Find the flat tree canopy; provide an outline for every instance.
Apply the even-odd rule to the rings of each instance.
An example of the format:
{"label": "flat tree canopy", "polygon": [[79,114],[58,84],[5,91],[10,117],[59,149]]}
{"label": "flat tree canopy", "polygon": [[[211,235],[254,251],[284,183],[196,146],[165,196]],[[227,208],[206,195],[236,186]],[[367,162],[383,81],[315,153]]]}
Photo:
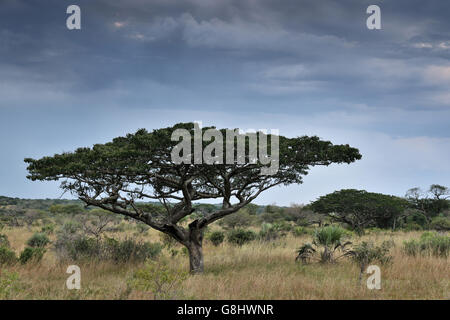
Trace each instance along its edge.
{"label": "flat tree canopy", "polygon": [[401,215],[408,206],[407,200],[398,197],[377,193],[368,192],[364,190],[344,189],[321,197],[317,200],[308,205],[313,211],[330,216],[333,220],[348,224],[354,230],[360,233],[368,226],[387,227],[394,227],[396,218]]}
{"label": "flat tree canopy", "polygon": [[[230,164],[194,164],[194,162],[177,164],[172,161],[171,151],[179,143],[170,139],[175,129],[186,129],[194,136],[194,123],[179,123],[172,127],[154,130],[150,132],[140,128],[136,133],[116,138],[111,142],[104,144],[97,144],[90,148],[80,148],[74,151],[37,159],[25,159],[30,174],[26,177],[32,180],[62,180],[61,188],[72,193],[88,205],[94,206],[141,221],[153,228],[169,235],[188,248],[190,259],[190,268],[192,272],[203,272],[202,238],[204,228],[215,221],[244,207],[266,190],[274,186],[302,183],[302,178],[312,166],[321,165],[327,166],[333,163],[350,163],[362,157],[357,149],[346,145],[334,145],[315,136],[311,137],[305,136],[293,138],[279,137],[279,170],[273,175],[261,175],[261,168],[265,166],[259,160],[255,162],[247,161],[243,164],[237,160]],[[194,201],[206,199],[220,200],[222,206],[190,222],[188,228],[182,227],[180,220],[194,212],[195,208]],[[165,208],[164,212],[144,209],[149,207],[141,206],[139,202],[159,200]],[[267,135],[268,145],[272,140],[273,136]],[[248,136],[245,141],[248,151]],[[226,129],[220,129],[224,136]],[[204,147],[209,145],[203,141]],[[226,147],[224,142],[223,154]]]}

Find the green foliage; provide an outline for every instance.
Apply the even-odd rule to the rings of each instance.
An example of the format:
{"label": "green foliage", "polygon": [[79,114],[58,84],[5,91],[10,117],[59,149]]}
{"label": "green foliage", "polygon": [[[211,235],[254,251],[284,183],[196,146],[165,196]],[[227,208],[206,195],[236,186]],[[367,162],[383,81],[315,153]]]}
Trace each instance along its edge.
{"label": "green foliage", "polygon": [[8,247],[4,246],[0,246],[0,266],[3,265],[9,265],[14,264],[17,260],[15,252],[13,251]]}
{"label": "green foliage", "polygon": [[316,251],[312,244],[309,243],[305,243],[307,244],[304,244],[298,249],[297,254],[296,261],[301,260],[302,263],[309,263],[316,252]]}
{"label": "green foliage", "polygon": [[157,257],[160,253],[162,249],[162,245],[158,243],[142,242],[137,242],[131,239],[126,239],[122,241],[118,241],[109,239],[108,244],[105,249],[109,251],[109,255],[112,260],[123,263],[130,261],[135,262],[144,261],[148,259],[153,259]]}
{"label": "green foliage", "polygon": [[311,234],[311,231],[305,227],[301,226],[297,226],[292,229],[292,233],[295,237],[299,237],[304,235]]}
{"label": "green foliage", "polygon": [[272,241],[284,236],[286,236],[286,233],[284,232],[283,225],[281,224],[276,223],[272,224],[268,223],[263,223],[260,231],[259,232],[258,237],[260,240],[267,241]]}
{"label": "green foliage", "polygon": [[43,233],[50,235],[54,233],[55,229],[55,224],[46,224],[43,226],[42,227],[40,232]]}
{"label": "green foliage", "polygon": [[350,256],[358,265],[360,269],[359,276],[359,282],[361,283],[362,279],[362,275],[368,266],[372,263],[376,261],[382,264],[386,264],[390,262],[392,258],[389,254],[390,250],[394,244],[389,241],[385,241],[379,246],[374,245],[372,242],[363,241],[363,242],[357,245],[354,249],[347,252],[345,256]]}
{"label": "green foliage", "polygon": [[56,253],[60,260],[65,260],[69,259],[74,261],[87,260],[96,260],[94,261],[111,260],[119,263],[144,261],[147,259],[154,258],[159,255],[162,249],[162,245],[158,243],[140,242],[132,239],[118,240],[108,238],[101,240],[79,235],[72,237],[62,237],[58,238],[55,244]]}
{"label": "green foliage", "polygon": [[407,231],[414,231],[423,230],[423,227],[415,222],[407,222],[403,227],[404,230]]}
{"label": "green foliage", "polygon": [[382,264],[386,264],[392,260],[392,258],[389,253],[394,243],[387,241],[385,241],[379,246],[374,245],[372,242],[363,241],[363,242],[355,246],[355,248],[351,251],[348,254],[360,266],[362,271],[371,263],[377,261]]}
{"label": "green foliage", "polygon": [[218,245],[222,244],[225,238],[225,236],[224,232],[220,231],[215,231],[211,233],[210,233],[208,237],[208,238],[214,246],[218,246]]}
{"label": "green foliage", "polygon": [[256,233],[250,230],[243,229],[239,228],[231,230],[230,230],[227,236],[227,240],[231,243],[240,246],[251,241],[255,240],[257,236]]}
{"label": "green foliage", "polygon": [[46,234],[44,233],[36,233],[27,241],[27,245],[31,247],[38,248],[42,248],[46,246],[46,245],[50,243],[50,241]]}
{"label": "green foliage", "polygon": [[3,247],[10,248],[10,243],[7,236],[3,234],[0,234],[0,247]]}
{"label": "green foliage", "polygon": [[242,209],[237,212],[227,216],[222,219],[221,218],[220,224],[226,228],[230,229],[239,228],[237,227],[242,228],[250,226],[255,220],[254,221],[254,216],[250,215],[245,209]]}
{"label": "green foliage", "polygon": [[450,231],[450,219],[449,217],[439,216],[434,218],[433,218],[430,224],[430,228],[435,230],[442,231]]}
{"label": "green foliage", "polygon": [[383,228],[391,227],[399,215],[407,208],[408,204],[406,200],[393,196],[368,192],[364,190],[344,189],[321,197],[309,206],[312,210],[318,213],[329,215],[333,220],[348,224],[352,229],[360,233],[366,228],[372,226]]}
{"label": "green foliage", "polygon": [[447,258],[450,254],[450,236],[440,235],[434,232],[424,232],[419,240],[415,240],[405,241],[403,247],[404,252],[408,255],[415,256],[420,254],[423,255],[432,255],[438,257],[442,257]]}
{"label": "green foliage", "polygon": [[0,270],[0,300],[4,300],[11,299],[12,295],[17,292],[19,292],[21,288],[20,279],[18,273],[14,272],[10,272],[6,270]]}
{"label": "green foliage", "polygon": [[49,212],[53,213],[54,214],[75,214],[84,212],[84,210],[80,205],[74,204],[69,204],[65,205],[61,204],[54,204],[49,208]]}
{"label": "green foliage", "polygon": [[437,216],[441,213],[450,208],[450,203],[447,199],[450,194],[450,191],[447,187],[436,184],[432,184],[426,192],[424,192],[419,188],[417,187],[409,189],[406,194],[406,197],[409,203],[410,207],[419,211],[426,215],[429,219],[430,218]]}
{"label": "green foliage", "polygon": [[[344,229],[334,226],[328,226],[315,230],[312,243],[313,244],[305,243],[297,252],[296,262],[299,258],[302,262],[309,262],[316,252],[320,254],[319,260],[323,263],[334,263],[340,258],[345,256],[349,250],[348,245],[352,244],[350,241],[344,242],[343,239],[346,233]],[[337,251],[341,251],[342,255],[338,257],[334,257]]]}
{"label": "green foliage", "polygon": [[[422,213],[418,211],[413,211],[413,212],[409,214],[406,218],[406,223],[405,228],[409,228],[411,230],[420,230],[427,226],[428,222],[427,217]],[[414,228],[414,226],[420,226],[415,229]]]}
{"label": "green foliage", "polygon": [[314,235],[314,240],[313,242],[318,245],[327,246],[333,246],[339,244],[341,240],[345,234],[345,230],[339,227],[335,226],[328,226],[315,230]]}
{"label": "green foliage", "polygon": [[40,247],[26,247],[22,252],[19,257],[19,260],[21,264],[32,263],[36,263],[41,261],[46,251],[44,248]]}
{"label": "green foliage", "polygon": [[189,273],[176,271],[168,267],[167,264],[160,261],[152,261],[150,260],[146,262],[144,267],[134,272],[130,279],[128,281],[128,286],[133,289],[145,292],[151,292],[155,300],[160,300],[176,299],[180,297],[180,287],[187,278]]}

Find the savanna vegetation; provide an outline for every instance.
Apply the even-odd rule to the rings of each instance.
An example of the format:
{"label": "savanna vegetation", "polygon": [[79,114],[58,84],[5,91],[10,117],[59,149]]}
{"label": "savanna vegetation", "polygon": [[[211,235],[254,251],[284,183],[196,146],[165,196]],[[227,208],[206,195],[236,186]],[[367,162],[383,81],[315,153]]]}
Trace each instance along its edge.
{"label": "savanna vegetation", "polygon": [[[315,137],[279,138],[279,171],[269,175],[261,174],[261,170],[268,165],[251,159],[245,162],[204,164],[176,163],[172,162],[172,151],[178,142],[171,139],[172,131],[179,128],[195,135],[193,124],[179,124],[173,127],[148,132],[144,130],[115,139],[111,142],[39,159],[24,159],[28,163],[29,179],[44,181],[60,180],[62,189],[79,200],[34,200],[0,197],[0,299],[416,299],[450,299],[449,255],[450,251],[450,221],[449,190],[444,186],[434,184],[426,191],[413,187],[402,197],[351,189],[346,189],[322,196],[309,204],[283,207],[274,204],[265,206],[254,204],[254,200],[262,193],[276,186],[300,183],[312,166],[345,163],[349,164],[361,158],[358,150],[347,145],[335,145]],[[365,271],[371,263],[380,266],[382,273],[382,290],[370,290],[364,285]],[[78,265],[81,271],[81,290],[68,290],[65,284],[68,265]],[[227,139],[222,144],[216,136],[214,147],[209,149],[215,157],[229,147]],[[244,150],[249,148],[249,138],[243,136]],[[225,136],[228,129],[218,130]],[[267,136],[270,145],[273,137]]]}
{"label": "savanna vegetation", "polygon": [[[292,205],[284,208],[275,205],[246,207],[225,219],[209,226],[205,231],[205,272],[200,275],[186,273],[189,262],[187,249],[173,239],[133,219],[117,216],[105,211],[84,207],[79,200],[26,200],[1,197],[0,206],[1,215],[0,248],[0,299],[322,299],[448,299],[450,287],[449,265],[450,243],[449,233],[432,223],[437,219],[450,220],[449,212],[445,211],[430,220],[411,220],[418,214],[409,207],[404,210],[412,214],[399,220],[395,227],[383,228],[374,224],[364,229],[362,234],[353,229],[351,225],[335,221],[329,215],[312,212],[310,206]],[[365,285],[366,269],[369,264],[379,265],[382,271],[382,290],[368,290]],[[68,290],[65,285],[67,265],[80,265],[82,275],[81,290]],[[181,223],[186,226],[198,215],[213,209],[210,204],[196,204],[196,212]]]}

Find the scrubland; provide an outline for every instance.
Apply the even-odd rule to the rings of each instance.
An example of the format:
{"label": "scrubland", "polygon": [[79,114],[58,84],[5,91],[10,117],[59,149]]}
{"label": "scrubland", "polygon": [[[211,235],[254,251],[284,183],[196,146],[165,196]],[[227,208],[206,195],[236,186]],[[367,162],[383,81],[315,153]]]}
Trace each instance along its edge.
{"label": "scrubland", "polygon": [[[450,266],[448,257],[438,257],[430,255],[407,256],[403,249],[404,241],[420,238],[421,232],[415,231],[411,232],[376,230],[360,237],[353,235],[350,240],[355,243],[368,240],[378,244],[389,239],[395,244],[391,251],[392,260],[389,264],[381,266],[381,290],[369,290],[365,284],[365,277],[361,285],[358,281],[359,270],[357,265],[349,259],[342,259],[335,263],[325,264],[316,262],[305,264],[295,261],[296,251],[302,244],[311,240],[311,235],[307,234],[295,237],[292,233],[272,241],[252,241],[241,246],[232,245],[226,241],[216,247],[206,239],[204,245],[205,273],[200,275],[188,275],[178,286],[171,299],[450,299]],[[40,262],[27,264],[17,264],[0,267],[2,274],[13,274],[17,276],[9,288],[8,295],[4,294],[3,299],[154,299],[153,292],[130,289],[128,281],[134,272],[143,267],[144,263],[118,263],[110,261],[87,261],[81,262],[59,261],[53,250],[48,249]],[[166,246],[155,260],[163,261],[168,269],[175,274],[188,270],[189,259],[181,246],[173,245],[170,249]],[[5,227],[2,232],[8,237],[11,248],[17,252],[23,250],[27,241],[40,228],[34,227]],[[159,232],[150,229],[137,235],[130,229],[114,233],[114,237],[123,239],[132,236],[146,241],[157,242],[161,240]],[[69,264],[78,264],[81,270],[81,290],[67,290],[66,279],[70,276],[65,272]],[[54,241],[54,235],[50,235],[50,240]]]}

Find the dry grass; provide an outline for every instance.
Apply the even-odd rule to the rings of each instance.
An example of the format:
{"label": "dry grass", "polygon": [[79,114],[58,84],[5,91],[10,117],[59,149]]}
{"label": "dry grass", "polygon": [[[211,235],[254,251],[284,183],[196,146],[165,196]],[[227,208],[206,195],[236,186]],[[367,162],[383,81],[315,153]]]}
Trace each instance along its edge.
{"label": "dry grass", "polygon": [[[183,285],[179,298],[196,299],[450,299],[450,271],[448,259],[432,257],[410,257],[403,254],[401,247],[403,241],[421,236],[418,232],[402,233],[383,232],[364,236],[362,240],[369,239],[378,242],[389,239],[393,239],[396,245],[392,250],[393,262],[387,266],[381,266],[382,290],[370,290],[358,284],[358,267],[350,261],[343,260],[337,264],[331,265],[314,264],[304,265],[294,262],[296,249],[303,243],[310,240],[309,236],[295,238],[291,236],[273,243],[254,242],[239,248],[225,244],[215,248],[207,242],[204,247],[205,259],[205,271],[203,275],[190,276]],[[53,253],[49,251],[40,264],[2,268],[19,273],[21,289],[13,294],[12,299],[152,299],[152,294],[127,290],[126,280],[140,265],[120,265],[108,262],[87,264],[80,264],[82,275],[82,289],[70,291],[66,289],[65,282],[69,274],[65,273],[67,266],[58,263]],[[22,228],[4,230],[16,252],[22,250],[26,241],[34,231]],[[170,268],[181,270],[188,268],[188,258],[180,253],[176,257],[168,258]],[[150,231],[144,236],[146,240],[159,241],[157,232]],[[169,252],[164,252],[165,256],[169,257]]]}

